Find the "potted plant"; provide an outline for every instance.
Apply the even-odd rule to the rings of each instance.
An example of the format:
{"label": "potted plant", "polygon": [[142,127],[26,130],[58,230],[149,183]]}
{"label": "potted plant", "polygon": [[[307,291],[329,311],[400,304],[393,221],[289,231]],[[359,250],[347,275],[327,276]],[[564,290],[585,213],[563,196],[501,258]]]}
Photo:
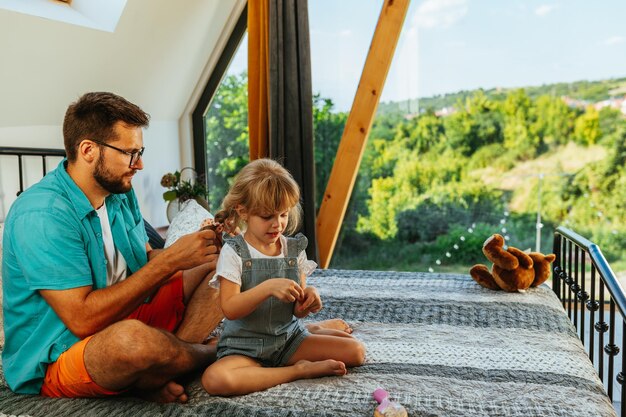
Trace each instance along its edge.
{"label": "potted plant", "polygon": [[203,207],[209,211],[209,205],[207,200],[208,196],[208,190],[202,176],[198,177],[197,172],[192,167],[186,167],[178,171],[171,173],[166,173],[161,180],[161,185],[169,190],[163,193],[163,199],[168,202],[167,213],[167,217],[170,222],[179,210],[182,203],[190,199],[194,199]]}

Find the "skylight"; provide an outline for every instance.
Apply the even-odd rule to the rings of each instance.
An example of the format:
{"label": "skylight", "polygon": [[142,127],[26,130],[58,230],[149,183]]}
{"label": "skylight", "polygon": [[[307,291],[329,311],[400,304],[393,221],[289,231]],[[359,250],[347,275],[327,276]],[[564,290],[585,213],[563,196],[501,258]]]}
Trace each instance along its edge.
{"label": "skylight", "polygon": [[126,4],[127,0],[12,0],[0,0],[0,9],[4,9],[71,24],[109,32],[114,32]]}

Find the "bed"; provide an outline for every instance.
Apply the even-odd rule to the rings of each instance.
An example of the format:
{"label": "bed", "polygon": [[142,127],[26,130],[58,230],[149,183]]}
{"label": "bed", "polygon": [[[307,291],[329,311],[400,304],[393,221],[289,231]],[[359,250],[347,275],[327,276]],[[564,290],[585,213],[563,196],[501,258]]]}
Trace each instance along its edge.
{"label": "bed", "polygon": [[200,415],[247,416],[361,416],[372,415],[375,403],[370,394],[379,386],[385,387],[414,416],[608,416],[615,415],[610,401],[555,293],[545,285],[523,294],[490,291],[478,286],[466,275],[419,273],[323,270],[316,273],[310,280],[310,284],[318,287],[326,306],[315,319],[341,317],[353,324],[356,336],[367,345],[367,360],[362,367],[350,370],[347,376],[297,381],[254,394],[231,398],[209,397],[194,378],[188,387],[191,399],[187,405],[160,405],[129,398],[100,400],[54,400],[11,394],[3,382],[0,393],[0,411],[5,414],[73,416],[86,415],[127,416],[177,416]]}
{"label": "bed", "polygon": [[225,416],[371,416],[376,405],[371,393],[379,386],[383,387],[414,416],[616,416],[613,405],[574,327],[554,291],[546,285],[521,293],[494,292],[480,287],[466,274],[409,273],[373,271],[319,270],[308,281],[319,289],[326,307],[315,316],[316,320],[340,317],[352,324],[355,336],[365,343],[367,350],[365,364],[342,377],[327,377],[284,384],[259,393],[229,398],[210,397],[199,384],[198,374],[186,380],[190,401],[186,404],[156,404],[129,397],[109,399],[52,399],[12,394],[0,378],[0,413],[7,415],[54,416],[185,416],[202,415]]}

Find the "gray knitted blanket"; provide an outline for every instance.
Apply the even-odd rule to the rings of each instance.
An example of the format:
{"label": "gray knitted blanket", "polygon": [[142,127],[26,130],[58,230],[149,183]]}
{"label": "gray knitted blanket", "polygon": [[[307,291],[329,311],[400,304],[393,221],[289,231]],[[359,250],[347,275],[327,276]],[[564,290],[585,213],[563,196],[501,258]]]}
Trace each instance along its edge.
{"label": "gray knitted blanket", "polygon": [[381,385],[414,416],[474,416],[541,417],[614,416],[613,408],[582,346],[555,295],[546,285],[521,294],[510,294],[482,289],[466,275],[327,270],[317,272],[308,281],[320,290],[325,307],[314,319],[343,318],[353,325],[356,335],[367,347],[366,364],[352,370],[345,376],[296,381],[261,392],[233,398],[212,397],[205,393],[196,377],[188,386],[190,401],[186,404],[155,404],[132,398],[98,399],[51,399],[11,394],[4,381],[0,381],[0,413],[7,415],[52,416],[243,416],[292,417],[371,416],[376,405],[371,393]]}

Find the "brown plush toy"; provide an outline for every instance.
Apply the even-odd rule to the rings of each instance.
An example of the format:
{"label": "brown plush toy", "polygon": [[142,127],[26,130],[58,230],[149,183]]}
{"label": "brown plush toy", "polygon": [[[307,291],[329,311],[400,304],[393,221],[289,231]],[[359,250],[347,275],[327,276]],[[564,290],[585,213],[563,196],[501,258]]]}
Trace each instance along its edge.
{"label": "brown plush toy", "polygon": [[487,266],[480,264],[474,265],[470,270],[470,274],[475,281],[482,286],[494,290],[503,290],[509,292],[522,291],[540,285],[550,277],[550,263],[556,259],[554,254],[547,255],[537,252],[526,253],[514,247],[509,246],[507,250],[503,250],[504,238],[498,234],[494,234],[485,241],[482,250],[487,259],[493,263],[491,273]]}

